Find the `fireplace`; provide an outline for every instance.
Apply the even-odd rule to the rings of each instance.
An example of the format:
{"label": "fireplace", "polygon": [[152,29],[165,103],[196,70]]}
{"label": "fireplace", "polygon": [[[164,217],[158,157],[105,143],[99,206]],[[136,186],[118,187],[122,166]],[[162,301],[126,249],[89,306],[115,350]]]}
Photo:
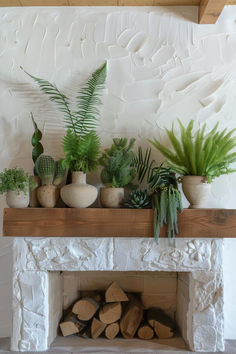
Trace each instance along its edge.
{"label": "fireplace", "polygon": [[[142,292],[146,302],[163,308],[171,316],[176,318],[183,338],[190,350],[199,351],[224,351],[222,263],[222,251],[223,241],[219,239],[177,239],[175,248],[169,246],[167,239],[160,239],[158,246],[153,239],[143,238],[14,238],[13,314],[13,333],[11,341],[11,350],[28,351],[40,351],[48,349],[57,335],[57,327],[62,314],[62,310],[75,300],[80,290],[90,290],[94,287],[102,287],[115,280],[127,290]],[[76,338],[82,347],[84,339]],[[160,289],[158,294],[158,281]]]}

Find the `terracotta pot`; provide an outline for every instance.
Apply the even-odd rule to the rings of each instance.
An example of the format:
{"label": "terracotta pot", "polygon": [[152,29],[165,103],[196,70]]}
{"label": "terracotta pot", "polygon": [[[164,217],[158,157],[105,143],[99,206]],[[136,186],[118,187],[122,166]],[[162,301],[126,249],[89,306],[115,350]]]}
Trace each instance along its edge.
{"label": "terracotta pot", "polygon": [[74,208],[85,208],[89,206],[94,203],[98,195],[97,188],[93,186],[86,183],[86,176],[87,175],[82,172],[78,171],[72,173],[72,183],[63,187],[62,188],[60,194],[63,201],[67,206]]}
{"label": "terracotta pot", "polygon": [[184,176],[182,180],[182,187],[184,194],[189,202],[190,204],[189,208],[193,209],[198,208],[206,208],[206,202],[209,197],[211,189],[211,184],[207,183],[205,177],[197,176]]}
{"label": "terracotta pot", "polygon": [[100,197],[101,203],[103,207],[112,208],[120,208],[122,205],[124,201],[124,188],[116,188],[108,187],[104,187],[100,189]]}
{"label": "terracotta pot", "polygon": [[56,204],[59,197],[59,190],[56,186],[52,185],[43,185],[37,189],[37,197],[39,202],[42,207],[47,208],[54,208]]}
{"label": "terracotta pot", "polygon": [[40,204],[37,197],[37,190],[41,183],[40,178],[37,176],[30,176],[30,179],[35,183],[35,187],[32,189],[30,189],[30,199],[29,206],[32,207],[39,207],[40,205]]}
{"label": "terracotta pot", "polygon": [[9,207],[12,208],[27,208],[29,204],[29,191],[26,192],[22,191],[14,191],[8,190],[6,196],[6,201]]}

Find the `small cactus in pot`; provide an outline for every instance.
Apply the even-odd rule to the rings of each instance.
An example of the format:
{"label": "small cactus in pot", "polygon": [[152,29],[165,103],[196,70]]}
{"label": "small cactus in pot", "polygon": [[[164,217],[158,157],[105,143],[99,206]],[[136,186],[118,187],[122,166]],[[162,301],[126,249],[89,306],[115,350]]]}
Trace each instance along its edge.
{"label": "small cactus in pot", "polygon": [[60,185],[64,178],[66,171],[61,165],[60,161],[55,162],[51,156],[47,155],[40,155],[36,161],[36,164],[35,164],[38,175],[41,178],[42,186],[38,188],[37,192],[37,196],[40,203],[42,207],[53,208],[56,204],[59,197],[59,190],[58,186]]}

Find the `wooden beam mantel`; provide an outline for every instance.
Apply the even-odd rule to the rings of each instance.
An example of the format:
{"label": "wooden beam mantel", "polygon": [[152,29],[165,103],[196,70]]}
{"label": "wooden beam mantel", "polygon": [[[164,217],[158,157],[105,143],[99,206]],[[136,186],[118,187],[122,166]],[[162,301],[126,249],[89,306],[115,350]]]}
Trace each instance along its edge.
{"label": "wooden beam mantel", "polygon": [[[3,236],[24,237],[153,237],[153,211],[150,209],[119,209],[89,208],[85,209],[61,208],[55,209],[37,208],[15,209],[4,209],[3,228]],[[236,238],[236,210],[220,209],[185,209],[179,216],[178,222],[179,226],[179,233],[178,237],[189,238]],[[164,227],[161,232],[161,237],[166,237],[166,228]]]}
{"label": "wooden beam mantel", "polygon": [[199,24],[215,24],[223,9],[227,2],[227,0],[202,0],[200,1],[199,10]]}

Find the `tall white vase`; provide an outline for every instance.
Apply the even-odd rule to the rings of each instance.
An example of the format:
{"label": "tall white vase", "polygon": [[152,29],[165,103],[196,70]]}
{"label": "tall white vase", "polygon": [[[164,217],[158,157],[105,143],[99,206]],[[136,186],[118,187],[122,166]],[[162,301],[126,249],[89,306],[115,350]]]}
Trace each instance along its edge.
{"label": "tall white vase", "polygon": [[207,183],[205,177],[197,176],[184,176],[182,182],[182,186],[183,192],[185,195],[190,204],[189,208],[193,209],[202,208],[206,208],[206,203],[209,197],[211,189],[211,184]]}
{"label": "tall white vase", "polygon": [[86,174],[82,173],[84,172],[73,172],[72,175],[72,183],[63,187],[62,188],[60,194],[63,201],[67,206],[75,208],[85,208],[89,206],[94,203],[97,198],[98,193],[97,188],[93,186],[86,183]]}

